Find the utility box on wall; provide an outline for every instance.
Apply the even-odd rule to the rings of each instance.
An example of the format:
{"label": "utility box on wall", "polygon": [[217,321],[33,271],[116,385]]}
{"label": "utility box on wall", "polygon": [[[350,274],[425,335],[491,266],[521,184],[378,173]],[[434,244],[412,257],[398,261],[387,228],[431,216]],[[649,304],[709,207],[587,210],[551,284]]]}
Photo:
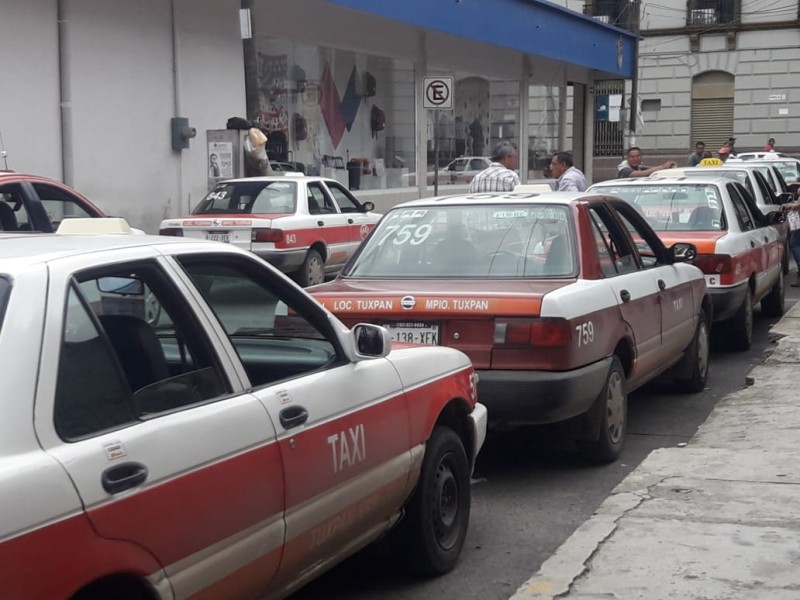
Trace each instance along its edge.
{"label": "utility box on wall", "polygon": [[207,148],[208,186],[210,191],[218,182],[227,179],[245,177],[244,167],[243,144],[244,138],[247,134],[247,130],[220,129],[222,130],[206,130]]}

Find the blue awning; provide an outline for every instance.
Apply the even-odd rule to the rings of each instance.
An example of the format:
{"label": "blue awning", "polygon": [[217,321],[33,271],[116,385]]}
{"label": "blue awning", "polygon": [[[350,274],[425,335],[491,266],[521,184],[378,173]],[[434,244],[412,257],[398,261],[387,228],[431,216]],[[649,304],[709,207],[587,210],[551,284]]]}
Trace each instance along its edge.
{"label": "blue awning", "polygon": [[594,19],[543,0],[328,0],[329,3],[417,26],[421,28],[466,38],[518,51],[535,57],[540,56],[600,71],[611,77],[631,79],[634,72],[634,52],[636,35],[629,31],[605,24]]}

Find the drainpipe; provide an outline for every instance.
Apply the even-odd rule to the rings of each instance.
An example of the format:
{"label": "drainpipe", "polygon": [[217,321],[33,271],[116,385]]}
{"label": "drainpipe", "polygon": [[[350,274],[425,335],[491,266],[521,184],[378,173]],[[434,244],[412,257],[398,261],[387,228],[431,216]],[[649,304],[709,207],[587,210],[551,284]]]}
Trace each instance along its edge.
{"label": "drainpipe", "polygon": [[[178,117],[182,116],[182,107],[180,73],[180,46],[179,29],[177,19],[176,0],[171,0],[172,55],[173,87],[173,97],[174,101],[173,112],[173,117]],[[183,151],[179,151],[177,158],[177,189],[178,193],[176,209],[180,212],[187,212],[191,211],[191,196],[187,197],[187,206],[182,206],[184,195],[184,162]],[[164,209],[164,216],[168,216],[169,204]]]}
{"label": "drainpipe", "polygon": [[61,178],[67,185],[74,186],[74,161],[73,148],[74,144],[73,131],[73,117],[71,101],[71,65],[69,49],[69,24],[66,18],[67,12],[67,0],[57,0],[57,11],[59,63],[60,111],[61,145]]}

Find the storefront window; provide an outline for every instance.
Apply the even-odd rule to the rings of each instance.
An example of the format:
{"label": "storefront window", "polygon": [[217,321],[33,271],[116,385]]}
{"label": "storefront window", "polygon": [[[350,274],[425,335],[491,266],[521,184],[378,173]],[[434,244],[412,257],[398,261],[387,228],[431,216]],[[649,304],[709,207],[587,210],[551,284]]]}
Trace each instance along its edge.
{"label": "storefront window", "polygon": [[353,190],[395,188],[416,185],[414,173],[416,163],[415,128],[414,71],[412,62],[271,38],[263,38],[258,41],[258,70],[260,117],[268,132],[267,150],[270,160],[293,164],[308,174],[331,177]]}

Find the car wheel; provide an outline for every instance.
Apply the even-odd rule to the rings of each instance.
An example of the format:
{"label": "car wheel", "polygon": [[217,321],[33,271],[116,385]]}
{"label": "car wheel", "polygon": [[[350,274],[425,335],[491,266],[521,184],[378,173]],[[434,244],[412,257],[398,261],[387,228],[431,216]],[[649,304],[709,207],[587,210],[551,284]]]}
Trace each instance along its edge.
{"label": "car wheel", "polygon": [[745,298],[736,313],[728,322],[724,332],[726,340],[728,341],[727,348],[738,351],[747,351],[750,347],[752,342],[753,312],[752,293],[748,286]]}
{"label": "car wheel", "polygon": [[602,414],[599,438],[595,440],[578,440],[577,444],[580,452],[587,460],[598,463],[609,463],[615,461],[621,453],[623,447],[627,423],[627,397],[625,375],[622,365],[618,357],[614,356],[604,385],[598,400],[601,405]]}
{"label": "car wheel", "polygon": [[324,262],[319,252],[314,249],[310,249],[307,254],[302,266],[298,273],[297,281],[302,287],[306,287],[320,284],[324,282]]}
{"label": "car wheel", "polygon": [[461,440],[453,430],[440,426],[435,428],[427,444],[418,486],[406,510],[406,514],[399,527],[402,544],[403,557],[414,572],[424,576],[440,575],[453,569],[459,558],[466,536],[469,521],[471,497],[469,463]]}
{"label": "car wheel", "polygon": [[703,391],[707,381],[710,352],[710,328],[708,316],[705,311],[701,311],[695,334],[691,344],[687,350],[684,360],[687,361],[686,370],[688,377],[676,378],[675,382],[680,390],[689,393],[695,393]]}
{"label": "car wheel", "polygon": [[777,280],[770,292],[761,300],[761,304],[762,314],[768,317],[782,317],[785,307],[785,282],[784,273],[781,271]]}

